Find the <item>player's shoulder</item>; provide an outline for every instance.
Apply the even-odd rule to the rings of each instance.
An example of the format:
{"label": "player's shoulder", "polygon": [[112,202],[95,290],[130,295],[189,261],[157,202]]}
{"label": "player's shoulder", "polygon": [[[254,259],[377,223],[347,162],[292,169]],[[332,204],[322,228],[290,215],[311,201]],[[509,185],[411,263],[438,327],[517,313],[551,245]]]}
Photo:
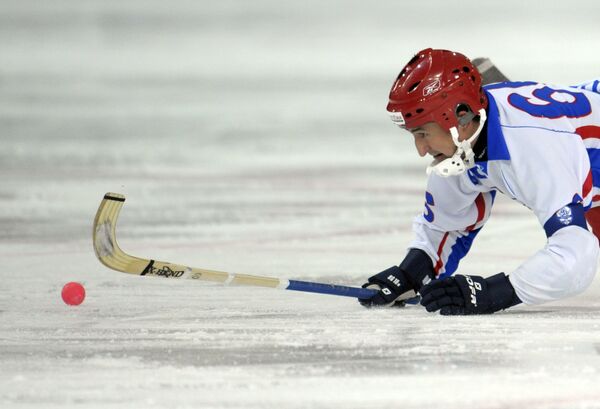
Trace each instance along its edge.
{"label": "player's shoulder", "polygon": [[484,85],[483,89],[488,92],[494,92],[500,90],[508,90],[525,87],[534,87],[544,83],[533,81],[503,81],[505,82],[500,82]]}
{"label": "player's shoulder", "polygon": [[588,103],[597,107],[600,105],[600,78],[575,85],[556,84],[532,81],[509,81],[490,84],[483,86],[486,95],[498,104],[511,106],[534,116],[540,116],[553,110],[564,110]]}
{"label": "player's shoulder", "polygon": [[[570,137],[583,127],[589,125],[596,125],[600,123],[600,95],[586,89],[566,86],[559,86],[530,81],[508,82],[492,84],[484,87],[488,100],[488,124],[489,152],[492,159],[511,159],[510,148],[521,146],[525,149],[530,149],[526,139],[534,138],[536,145],[543,141],[541,146],[560,145],[560,137],[569,138],[572,142],[577,140]],[[593,81],[587,88],[595,85]]]}
{"label": "player's shoulder", "polygon": [[585,83],[579,86],[562,86],[530,81],[510,82],[491,84],[483,87],[488,98],[488,112],[490,119],[497,118],[502,126],[509,127],[525,126],[573,132],[576,128],[585,125],[600,123],[600,94],[593,91],[600,88],[600,80]]}

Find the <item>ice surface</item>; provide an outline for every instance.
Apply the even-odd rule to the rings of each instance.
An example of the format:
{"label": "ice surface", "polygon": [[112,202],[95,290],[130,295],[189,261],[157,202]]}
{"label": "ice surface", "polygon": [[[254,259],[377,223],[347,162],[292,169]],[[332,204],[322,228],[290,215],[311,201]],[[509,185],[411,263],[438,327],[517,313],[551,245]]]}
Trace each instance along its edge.
{"label": "ice surface", "polygon": [[[599,2],[507,1],[492,3],[317,1],[74,1],[26,2],[14,0],[0,3],[0,262],[0,407],[5,408],[187,408],[506,408],[547,409],[600,408],[600,282],[578,297],[539,307],[519,307],[489,317],[438,317],[417,307],[400,310],[364,310],[352,299],[252,288],[231,288],[195,282],[133,277],[107,270],[94,258],[91,242],[91,223],[102,195],[109,190],[128,195],[118,230],[122,248],[133,254],[218,270],[358,285],[369,275],[399,262],[410,239],[411,218],[422,210],[425,160],[418,159],[409,138],[391,125],[384,111],[388,89],[401,65],[418,49],[430,46],[457,49],[471,56],[490,56],[506,74],[516,79],[574,83],[598,76]],[[485,275],[511,270],[545,243],[534,216],[515,203],[499,198],[492,217],[460,271]],[[88,299],[79,307],[66,307],[59,298],[62,284],[74,280],[85,283]]]}

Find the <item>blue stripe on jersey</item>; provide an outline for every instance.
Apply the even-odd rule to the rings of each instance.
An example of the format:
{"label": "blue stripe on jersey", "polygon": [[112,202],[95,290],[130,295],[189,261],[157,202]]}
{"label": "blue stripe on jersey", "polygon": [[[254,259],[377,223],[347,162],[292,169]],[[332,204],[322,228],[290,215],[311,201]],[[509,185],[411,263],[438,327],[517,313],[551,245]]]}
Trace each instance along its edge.
{"label": "blue stripe on jersey", "polygon": [[575,194],[572,199],[572,204],[581,204],[583,207],[584,211],[584,213],[588,211],[591,208],[592,202],[591,200],[588,204],[589,205],[583,205],[583,199],[579,194]]}
{"label": "blue stripe on jersey", "polygon": [[517,125],[503,125],[504,128],[521,129],[540,129],[549,131],[557,133],[561,133],[577,135],[574,132],[565,130],[555,129],[550,128],[541,126],[518,125]]}
{"label": "blue stripe on jersey", "polygon": [[591,80],[588,82],[584,83],[570,86],[570,88],[582,89],[593,92],[598,93],[600,93],[600,80]]}
{"label": "blue stripe on jersey", "polygon": [[510,156],[501,127],[499,113],[497,105],[492,95],[486,91],[486,93],[488,100],[488,111],[487,128],[488,160],[510,160]]}
{"label": "blue stripe on jersey", "polygon": [[491,205],[493,205],[493,203],[494,203],[497,192],[496,190],[492,190],[489,192],[491,196]]}
{"label": "blue stripe on jersey", "polygon": [[600,167],[596,167],[592,166],[591,168],[592,176],[593,186],[598,187],[600,186]]}
{"label": "blue stripe on jersey", "polygon": [[475,238],[481,229],[481,228],[469,232],[468,235],[459,237],[451,248],[450,254],[446,262],[445,269],[444,273],[440,274],[439,279],[447,277],[453,274],[457,269],[460,261],[468,252]]}
{"label": "blue stripe on jersey", "polygon": [[[600,149],[590,148],[586,149],[590,160],[590,166],[593,168],[599,168],[600,170]],[[593,177],[596,182],[597,183],[593,185],[595,186],[599,186],[600,184],[600,180],[596,180],[594,176]]]}
{"label": "blue stripe on jersey", "polygon": [[543,226],[547,237],[551,237],[556,231],[568,226],[578,226],[587,230],[587,226],[585,216],[585,210],[581,203],[572,203],[560,209],[549,218]]}
{"label": "blue stripe on jersey", "polygon": [[503,82],[486,85],[482,88],[485,90],[490,90],[504,88],[518,88],[524,86],[539,84],[537,82],[529,81],[522,81],[520,82]]}

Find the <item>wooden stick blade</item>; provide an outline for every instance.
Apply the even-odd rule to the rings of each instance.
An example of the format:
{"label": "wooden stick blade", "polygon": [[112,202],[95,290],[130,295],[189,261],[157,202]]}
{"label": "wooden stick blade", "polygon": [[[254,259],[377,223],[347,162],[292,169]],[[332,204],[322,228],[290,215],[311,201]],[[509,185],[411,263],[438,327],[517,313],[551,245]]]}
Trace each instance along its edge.
{"label": "wooden stick blade", "polygon": [[119,215],[126,197],[117,193],[106,193],[98,209],[93,226],[93,243],[95,254],[102,264],[116,271],[142,276],[152,276],[179,279],[191,279],[215,282],[230,285],[258,286],[351,297],[368,298],[376,294],[376,290],[327,284],[284,279],[280,278],[228,273],[219,271],[188,267],[183,265],[131,256],[123,251],[118,245],[116,237],[116,226]]}

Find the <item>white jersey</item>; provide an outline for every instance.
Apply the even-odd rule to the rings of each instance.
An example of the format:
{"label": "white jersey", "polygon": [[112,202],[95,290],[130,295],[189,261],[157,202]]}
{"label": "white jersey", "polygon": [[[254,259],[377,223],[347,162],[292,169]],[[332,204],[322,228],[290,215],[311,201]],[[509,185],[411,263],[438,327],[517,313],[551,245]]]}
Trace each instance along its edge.
{"label": "white jersey", "polygon": [[513,272],[507,272],[517,295],[526,304],[536,304],[566,297],[583,291],[591,282],[596,271],[599,253],[598,239],[586,228],[583,212],[600,203],[600,107],[599,80],[577,87],[559,87],[530,82],[492,84],[484,88],[489,101],[487,127],[487,160],[476,162],[475,166],[459,176],[445,178],[434,174],[429,177],[426,195],[425,212],[414,220],[413,229],[416,236],[410,247],[422,249],[432,258],[438,279],[453,274],[457,269],[460,259],[467,254],[475,237],[489,217],[496,192],[501,192],[531,209],[545,230],[548,238],[547,245],[527,260]]}

